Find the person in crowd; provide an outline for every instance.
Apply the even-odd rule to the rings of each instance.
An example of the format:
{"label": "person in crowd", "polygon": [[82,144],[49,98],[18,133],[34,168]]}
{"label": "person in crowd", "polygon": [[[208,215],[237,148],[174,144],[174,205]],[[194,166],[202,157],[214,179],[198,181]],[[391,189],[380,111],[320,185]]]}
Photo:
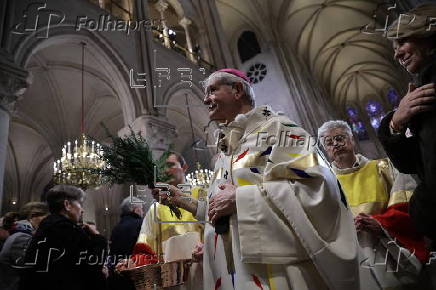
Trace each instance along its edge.
{"label": "person in crowd", "polygon": [[[348,205],[353,214],[360,244],[363,250],[364,267],[361,268],[362,280],[364,284],[363,288],[384,289],[403,289],[406,285],[409,287],[417,282],[421,268],[421,264],[428,262],[429,254],[425,247],[425,243],[422,235],[418,234],[408,214],[408,203],[416,184],[411,175],[399,174],[393,167],[387,158],[376,160],[371,160],[360,154],[355,154],[355,144],[351,129],[345,121],[337,120],[325,122],[318,130],[318,138],[328,156],[332,168],[338,179],[346,197]],[[387,255],[386,264],[373,262],[384,260]],[[364,274],[368,275],[367,279],[363,279]]]}
{"label": "person in crowd", "polygon": [[24,259],[24,254],[32,236],[41,222],[48,214],[48,208],[46,203],[38,202],[29,202],[20,209],[19,216],[20,220],[16,222],[10,235],[7,239],[2,250],[0,252],[0,289],[7,290],[18,290],[20,275],[19,269],[22,267]]}
{"label": "person in crowd", "polygon": [[111,256],[127,257],[132,254],[132,250],[138,238],[141,227],[143,221],[144,213],[144,204],[142,200],[136,197],[129,197],[124,198],[120,206],[121,213],[120,222],[112,229],[110,249]]}
{"label": "person in crowd", "polygon": [[0,235],[0,252],[6,240],[9,236],[11,231],[14,226],[16,221],[18,220],[19,214],[18,212],[8,212],[1,218]]}
{"label": "person in crowd", "polygon": [[131,255],[135,244],[138,238],[142,223],[144,214],[143,201],[136,197],[129,197],[124,198],[120,206],[121,213],[120,222],[112,229],[110,248],[110,263],[109,267],[111,272],[108,282],[108,289],[126,289],[124,290],[135,289],[130,280],[113,272],[115,266],[119,260],[128,259]]}
{"label": "person in crowd", "polygon": [[[255,107],[254,94],[249,80],[242,71],[234,69],[223,69],[213,73],[206,79],[204,104],[208,107],[210,119],[219,122],[218,143],[219,155],[215,164],[215,172],[208,191],[208,200],[185,199],[186,195],[178,188],[170,185],[169,194],[158,189],[152,191],[154,198],[165,204],[170,203],[194,213],[197,220],[206,220],[204,237],[203,258],[204,289],[359,289],[358,248],[356,233],[350,213],[340,200],[340,195],[336,180],[329,170],[318,165],[316,156],[311,145],[303,141],[309,139],[308,133],[285,116],[276,114],[269,106]],[[286,146],[278,140],[285,135]]]}
{"label": "person in crowd", "polygon": [[103,289],[105,284],[102,268],[105,260],[106,240],[99,232],[86,224],[78,224],[82,219],[83,211],[82,206],[86,192],[79,188],[69,185],[56,185],[47,192],[47,202],[50,213],[40,224],[27,249],[24,261],[24,272],[20,284],[20,289],[71,290]]}
{"label": "person in crowd", "polygon": [[4,243],[9,236],[9,231],[5,230],[3,226],[3,217],[1,217],[0,220],[0,252],[2,248],[4,244]]}
{"label": "person in crowd", "polygon": [[418,184],[410,201],[409,212],[417,229],[431,240],[436,241],[436,231],[434,225],[436,221],[436,128],[436,100],[435,93],[436,71],[436,28],[429,25],[429,19],[436,17],[436,4],[427,3],[420,5],[406,13],[402,18],[398,18],[390,27],[387,35],[393,41],[394,57],[413,79],[406,94],[401,100],[397,109],[384,116],[379,129],[379,139],[388,156],[396,168],[402,173],[416,174],[418,178]]}
{"label": "person in crowd", "polygon": [[13,231],[13,228],[17,220],[18,222],[20,215],[18,212],[8,212],[4,215],[3,220],[3,228],[9,232],[9,234],[12,229]]}

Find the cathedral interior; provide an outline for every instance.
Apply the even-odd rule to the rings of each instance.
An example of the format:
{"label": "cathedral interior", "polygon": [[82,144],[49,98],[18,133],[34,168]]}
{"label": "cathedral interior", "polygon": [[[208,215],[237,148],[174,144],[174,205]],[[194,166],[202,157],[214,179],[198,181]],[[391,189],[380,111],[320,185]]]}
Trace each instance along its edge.
{"label": "cathedral interior", "polygon": [[[0,6],[0,209],[2,214],[15,210],[27,202],[40,200],[46,187],[52,183],[53,163],[62,155],[62,146],[79,138],[84,133],[103,144],[110,141],[105,126],[112,135],[119,135],[131,128],[142,133],[155,153],[161,152],[169,147],[185,156],[191,173],[199,162],[203,168],[211,168],[214,151],[208,144],[213,141],[214,124],[209,124],[207,108],[203,104],[203,81],[208,74],[220,68],[233,67],[245,72],[254,86],[257,105],[269,104],[275,111],[281,111],[314,136],[321,124],[327,120],[342,119],[350,124],[360,152],[373,159],[386,155],[377,139],[376,131],[383,116],[396,107],[407,89],[408,76],[394,59],[391,41],[384,36],[384,26],[399,14],[422,2],[417,0],[384,1],[380,0],[44,0],[1,0]],[[104,186],[87,190],[88,196],[85,206],[86,220],[94,221],[106,237],[119,219],[119,203],[130,193],[127,185]]]}

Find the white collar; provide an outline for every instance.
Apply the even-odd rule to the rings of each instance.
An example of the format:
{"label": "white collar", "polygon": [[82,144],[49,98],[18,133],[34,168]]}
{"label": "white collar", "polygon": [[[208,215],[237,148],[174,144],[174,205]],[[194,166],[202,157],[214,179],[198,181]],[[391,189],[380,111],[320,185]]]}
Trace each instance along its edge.
{"label": "white collar", "polygon": [[351,168],[347,168],[341,169],[335,166],[334,162],[331,163],[333,171],[337,174],[346,174],[357,171],[358,170],[366,165],[369,160],[369,159],[364,156],[360,154],[356,154],[356,160],[352,167]]}

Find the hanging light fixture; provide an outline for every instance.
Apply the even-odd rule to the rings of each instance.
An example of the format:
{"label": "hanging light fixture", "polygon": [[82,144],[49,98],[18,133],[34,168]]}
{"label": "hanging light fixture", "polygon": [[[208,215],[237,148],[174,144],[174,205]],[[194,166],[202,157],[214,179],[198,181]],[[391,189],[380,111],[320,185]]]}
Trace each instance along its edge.
{"label": "hanging light fixture", "polygon": [[199,186],[203,186],[207,187],[210,183],[211,178],[214,172],[208,169],[202,169],[201,165],[198,161],[197,163],[197,169],[191,173],[187,174],[186,178],[187,182],[193,186],[194,187]]}
{"label": "hanging light fixture", "polygon": [[208,187],[212,176],[214,172],[208,169],[203,169],[199,161],[197,150],[202,150],[202,148],[197,148],[199,141],[198,139],[196,142],[193,127],[192,119],[190,111],[188,99],[187,94],[185,94],[185,101],[187,108],[188,115],[191,129],[192,147],[194,151],[194,155],[196,160],[197,160],[196,165],[197,169],[191,173],[187,174],[186,178],[187,182],[193,186],[193,187],[200,186]]}
{"label": "hanging light fixture", "polygon": [[105,163],[102,158],[103,152],[101,145],[85,135],[84,132],[84,56],[86,43],[81,42],[82,48],[82,64],[81,73],[82,77],[81,86],[81,137],[73,142],[68,141],[62,148],[62,157],[54,162],[54,173],[53,177],[56,184],[65,184],[74,185],[82,188],[83,189],[92,188],[101,185],[101,180],[100,170],[105,167]]}

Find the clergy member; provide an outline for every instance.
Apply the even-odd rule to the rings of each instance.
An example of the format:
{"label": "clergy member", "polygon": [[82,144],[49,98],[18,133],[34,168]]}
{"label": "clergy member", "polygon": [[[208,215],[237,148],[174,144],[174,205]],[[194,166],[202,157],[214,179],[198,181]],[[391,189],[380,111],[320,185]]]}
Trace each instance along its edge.
{"label": "clergy member", "polygon": [[420,261],[424,263],[429,259],[422,235],[418,234],[408,214],[408,203],[416,184],[411,176],[398,173],[387,158],[376,160],[369,160],[365,156],[355,153],[355,145],[351,129],[347,123],[341,120],[325,122],[318,130],[318,137],[329,158],[332,167],[341,185],[354,218],[359,240],[363,253],[361,265],[361,272],[362,288],[381,289],[402,289],[407,286],[415,287],[421,267]]}
{"label": "clergy member", "polygon": [[[134,249],[135,254],[141,253],[144,244],[151,248],[153,252],[164,255],[165,251],[163,244],[171,238],[189,233],[198,233],[198,244],[202,243],[204,225],[196,220],[191,212],[181,209],[181,218],[179,219],[172,213],[168,207],[158,203],[154,203],[149,209],[143,221],[138,239]],[[171,152],[166,161],[167,169],[166,173],[171,177],[167,183],[174,186],[186,184],[185,174],[188,166],[183,156],[175,152]],[[202,272],[201,265],[196,263],[191,266],[189,278],[184,285],[172,287],[175,289],[198,289],[198,283],[202,283]],[[204,198],[205,190],[200,187],[193,187],[191,194],[194,199]],[[180,251],[180,245],[172,244],[165,248],[173,252]],[[190,257],[194,249],[194,247],[186,253],[179,253],[180,256]],[[173,250],[168,247],[175,247]]]}
{"label": "clergy member", "polygon": [[[170,210],[169,207],[156,203],[151,205],[145,216],[137,242],[138,243],[145,243],[152,248],[155,253],[163,253],[162,242],[164,242],[171,237],[184,234],[190,232],[197,232],[201,234],[204,227],[202,223],[198,222],[191,213],[181,209],[182,218],[178,219]],[[168,168],[166,173],[170,175],[170,179],[167,183],[174,186],[182,184],[186,184],[185,174],[188,166],[184,158],[178,153],[172,152],[167,159],[166,162]],[[198,199],[199,195],[203,195],[204,190],[200,187],[194,187],[192,191],[192,197]],[[166,222],[164,223],[156,223],[157,220]],[[166,223],[173,221],[175,223]]]}
{"label": "clergy member", "polygon": [[223,69],[211,74],[205,82],[205,93],[204,104],[208,107],[210,119],[219,122],[217,147],[220,152],[215,165],[214,177],[209,188],[207,201],[187,200],[181,191],[171,186],[168,194],[153,189],[154,197],[164,203],[170,202],[195,214],[197,220],[206,220],[203,255],[204,289],[299,289],[339,289],[344,290],[359,289],[359,279],[357,253],[357,238],[351,215],[341,202],[335,177],[325,168],[319,166],[308,133],[286,117],[273,112],[268,106],[255,107],[253,91],[249,79],[240,71],[233,69]]}

